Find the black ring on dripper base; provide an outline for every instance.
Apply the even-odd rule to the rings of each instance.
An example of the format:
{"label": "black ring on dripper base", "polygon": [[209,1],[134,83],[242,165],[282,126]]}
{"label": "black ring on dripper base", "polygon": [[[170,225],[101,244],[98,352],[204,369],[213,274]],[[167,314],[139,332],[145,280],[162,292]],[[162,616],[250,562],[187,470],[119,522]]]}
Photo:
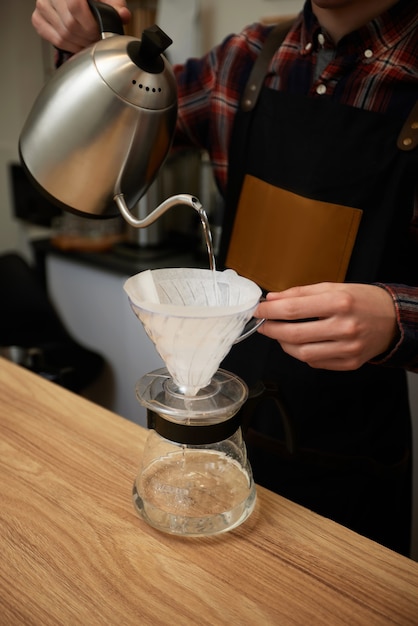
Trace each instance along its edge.
{"label": "black ring on dripper base", "polygon": [[166,419],[154,411],[147,409],[147,424],[148,428],[153,429],[164,438],[181,444],[198,445],[202,445],[214,443],[228,438],[233,435],[240,426],[240,418],[238,413],[226,421],[213,424],[207,424],[197,425],[194,423],[192,427],[188,424],[174,422]]}

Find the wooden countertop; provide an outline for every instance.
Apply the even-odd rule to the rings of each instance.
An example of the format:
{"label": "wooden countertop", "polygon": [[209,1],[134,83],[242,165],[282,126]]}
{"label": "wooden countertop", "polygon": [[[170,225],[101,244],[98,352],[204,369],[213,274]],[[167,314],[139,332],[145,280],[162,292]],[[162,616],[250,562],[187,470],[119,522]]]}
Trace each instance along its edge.
{"label": "wooden countertop", "polygon": [[190,625],[332,625],[418,624],[418,564],[278,496],[258,487],[258,502],[252,515],[241,527],[218,537],[184,538],[163,534],[147,526],[136,514],[131,503],[131,490],[147,431],[15,365],[0,358],[0,622],[2,626],[29,625]]}

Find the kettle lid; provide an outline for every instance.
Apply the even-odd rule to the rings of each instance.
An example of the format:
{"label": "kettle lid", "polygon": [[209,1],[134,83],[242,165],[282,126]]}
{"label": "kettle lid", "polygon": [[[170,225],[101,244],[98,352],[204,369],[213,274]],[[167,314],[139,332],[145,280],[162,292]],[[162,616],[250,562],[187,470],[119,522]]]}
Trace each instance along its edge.
{"label": "kettle lid", "polygon": [[173,42],[158,26],[154,25],[143,32],[141,40],[134,37],[114,35],[101,40],[93,46],[92,53],[96,68],[103,81],[119,96],[134,106],[154,110],[161,110],[174,106],[177,101],[177,85],[171,66],[161,53]]}

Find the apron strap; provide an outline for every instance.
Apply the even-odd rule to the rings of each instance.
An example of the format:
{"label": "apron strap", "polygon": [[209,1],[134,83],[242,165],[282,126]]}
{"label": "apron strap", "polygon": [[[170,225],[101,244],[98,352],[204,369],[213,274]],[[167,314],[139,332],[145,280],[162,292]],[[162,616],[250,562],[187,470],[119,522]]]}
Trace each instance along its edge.
{"label": "apron strap", "polygon": [[256,104],[260,92],[271,60],[274,54],[285,38],[295,20],[287,20],[276,25],[269,34],[258,57],[255,62],[242,97],[240,103],[240,107],[243,111],[248,112],[252,111]]}
{"label": "apron strap", "polygon": [[254,64],[239,104],[238,110],[235,116],[231,139],[229,154],[228,181],[226,196],[226,205],[229,209],[224,216],[220,246],[217,263],[220,268],[224,267],[237,206],[245,171],[244,167],[249,126],[251,122],[251,114],[256,104],[271,60],[277,48],[281,45],[295,20],[291,19],[279,23],[271,30],[265,41],[262,49]]}
{"label": "apron strap", "polygon": [[[282,43],[294,23],[295,17],[281,22],[275,26],[268,36],[258,57],[252,69],[240,102],[240,109],[248,113],[253,110],[257,102],[269,64],[275,52]],[[407,151],[415,149],[418,145],[418,100],[411,111],[398,136],[397,145],[400,150]]]}
{"label": "apron strap", "polygon": [[404,151],[409,151],[415,149],[418,145],[418,101],[417,101],[411,111],[398,137],[397,144],[398,148]]}

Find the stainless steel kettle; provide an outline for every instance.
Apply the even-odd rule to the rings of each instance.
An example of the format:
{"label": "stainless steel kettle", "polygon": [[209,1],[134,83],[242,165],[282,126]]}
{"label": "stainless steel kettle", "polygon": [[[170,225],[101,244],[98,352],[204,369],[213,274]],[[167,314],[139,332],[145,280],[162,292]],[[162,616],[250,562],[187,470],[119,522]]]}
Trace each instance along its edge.
{"label": "stainless steel kettle", "polygon": [[118,13],[109,5],[89,1],[89,5],[98,22],[102,36],[101,40],[75,55],[57,70],[41,91],[32,108],[21,133],[19,147],[21,160],[31,179],[51,201],[66,210],[91,217],[114,217],[119,211],[132,226],[141,227],[153,222],[163,212],[175,204],[188,204],[199,211],[201,206],[196,199],[186,195],[171,198],[144,220],[138,220],[130,212],[155,178],[171,146],[177,115],[177,93],[175,77],[170,65],[162,54],[173,41],[156,25],[144,31],[141,39],[124,35],[123,26]]}

